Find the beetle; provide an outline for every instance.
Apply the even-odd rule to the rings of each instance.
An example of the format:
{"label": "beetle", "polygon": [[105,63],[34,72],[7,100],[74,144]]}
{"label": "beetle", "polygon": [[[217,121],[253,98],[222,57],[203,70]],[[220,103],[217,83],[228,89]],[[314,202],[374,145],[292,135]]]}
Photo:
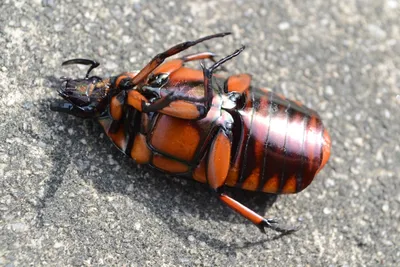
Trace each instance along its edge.
{"label": "beetle", "polygon": [[[96,118],[114,144],[124,153],[140,164],[147,164],[166,173],[191,177],[195,180],[207,184],[223,203],[252,222],[264,233],[267,227],[285,234],[297,229],[280,227],[274,219],[266,219],[229,196],[223,190],[227,187],[238,187],[246,190],[280,194],[297,193],[307,187],[329,159],[331,144],[330,137],[317,112],[308,108],[297,101],[291,101],[280,95],[268,90],[251,86],[251,77],[248,73],[224,77],[214,71],[226,62],[237,56],[243,51],[243,47],[216,62],[214,53],[208,52],[187,55],[164,63],[164,60],[202,42],[215,38],[223,37],[231,33],[220,33],[181,43],[155,56],[144,68],[137,72],[127,72],[108,78],[89,76],[91,71],[99,65],[97,61],[86,59],[73,59],[65,61],[62,65],[81,64],[90,66],[84,78],[73,79],[62,77],[62,83],[58,93],[64,99],[51,104],[51,110],[86,118]],[[201,61],[202,70],[185,67],[186,62]],[[210,60],[214,63],[210,68],[205,66],[204,60]]]}

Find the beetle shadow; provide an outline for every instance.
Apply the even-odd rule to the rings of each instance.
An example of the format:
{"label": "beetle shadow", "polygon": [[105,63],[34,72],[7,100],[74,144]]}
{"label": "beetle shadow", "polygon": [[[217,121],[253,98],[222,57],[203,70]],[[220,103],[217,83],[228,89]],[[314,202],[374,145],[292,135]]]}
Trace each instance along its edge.
{"label": "beetle shadow", "polygon": [[[46,182],[44,195],[37,204],[38,224],[43,225],[45,221],[46,208],[54,197],[63,182],[63,176],[68,170],[71,159],[65,160],[68,156],[75,155],[73,161],[82,161],[87,160],[88,155],[93,153],[92,158],[103,158],[112,157],[113,161],[119,166],[113,170],[111,166],[101,175],[93,175],[91,170],[100,167],[104,169],[104,162],[93,161],[88,166],[84,166],[78,170],[81,178],[94,186],[96,190],[105,194],[116,193],[125,195],[135,201],[142,203],[172,231],[185,241],[190,234],[215,249],[229,248],[233,254],[236,249],[257,245],[280,238],[283,234],[276,234],[270,238],[266,238],[256,242],[251,241],[238,244],[233,241],[228,244],[209,233],[205,227],[204,231],[191,226],[185,225],[178,219],[180,213],[187,213],[203,221],[211,220],[217,222],[226,222],[238,224],[246,224],[246,227],[255,227],[249,222],[220,203],[206,185],[198,183],[191,179],[184,179],[174,176],[166,175],[147,166],[139,167],[129,158],[125,156],[116,148],[110,142],[97,122],[93,120],[83,120],[65,114],[51,113],[49,108],[52,98],[39,102],[39,113],[54,114],[46,116],[38,116],[48,128],[52,135],[67,136],[56,141],[49,156],[53,163],[53,167]],[[277,196],[258,192],[250,192],[235,188],[227,188],[227,193],[238,201],[260,214],[264,214],[273,204],[277,200]],[[54,77],[48,77],[49,87],[58,88],[59,81]],[[86,139],[85,144],[77,142],[72,145],[70,141]],[[74,133],[67,135],[66,129],[75,129]],[[171,215],[171,211],[178,212],[177,218]],[[135,177],[143,177],[143,179],[132,178],[132,172]]]}

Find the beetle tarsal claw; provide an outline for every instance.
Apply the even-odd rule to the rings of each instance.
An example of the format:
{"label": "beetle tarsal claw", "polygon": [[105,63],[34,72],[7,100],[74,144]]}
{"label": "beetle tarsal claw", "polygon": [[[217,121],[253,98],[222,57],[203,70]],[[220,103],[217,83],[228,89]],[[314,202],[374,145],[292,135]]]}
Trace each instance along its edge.
{"label": "beetle tarsal claw", "polygon": [[279,226],[278,221],[275,219],[264,219],[261,224],[260,226],[260,230],[264,233],[264,227],[267,227],[275,231],[279,232],[283,234],[289,234],[298,231],[300,228],[300,226],[291,227],[287,227],[289,228]]}
{"label": "beetle tarsal claw", "polygon": [[277,224],[278,222],[278,220],[274,218],[272,219],[265,219],[267,220],[269,224]]}

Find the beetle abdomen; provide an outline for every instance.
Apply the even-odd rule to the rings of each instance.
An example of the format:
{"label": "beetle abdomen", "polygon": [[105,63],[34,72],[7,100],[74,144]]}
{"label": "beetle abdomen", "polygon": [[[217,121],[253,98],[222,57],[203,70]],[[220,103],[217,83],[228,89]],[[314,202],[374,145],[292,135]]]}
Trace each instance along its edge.
{"label": "beetle abdomen", "polygon": [[254,191],[256,190],[271,193],[293,193],[301,191],[309,185],[318,171],[324,166],[330,156],[330,138],[317,113],[298,103],[266,90],[252,88],[243,109],[236,111],[235,127],[240,127],[234,130],[235,137],[233,147],[236,147],[227,181],[227,185]]}

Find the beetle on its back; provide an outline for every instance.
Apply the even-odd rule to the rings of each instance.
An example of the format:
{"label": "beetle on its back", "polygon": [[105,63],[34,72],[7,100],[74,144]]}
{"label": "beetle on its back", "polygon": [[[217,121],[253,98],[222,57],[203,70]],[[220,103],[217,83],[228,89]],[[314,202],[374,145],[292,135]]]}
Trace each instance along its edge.
{"label": "beetle on its back", "polygon": [[[222,37],[230,33],[222,33],[179,44],[156,56],[140,71],[135,73],[123,73],[117,76],[105,79],[95,76],[89,77],[90,71],[99,65],[96,61],[84,59],[67,60],[63,65],[74,64],[82,64],[91,65],[84,79],[70,79],[64,78],[59,93],[66,101],[52,104],[51,109],[86,118],[97,118],[107,134],[119,149],[140,164],[148,164],[164,172],[192,177],[199,182],[207,183],[221,201],[251,221],[263,231],[265,226],[285,233],[295,230],[280,228],[274,220],[264,218],[233,199],[224,193],[224,186],[237,187],[248,190],[272,193],[296,193],[307,187],[329,159],[331,142],[328,133],[316,112],[295,101],[289,100],[268,90],[251,87],[251,75],[242,74],[224,78],[214,73],[215,69],[242,52],[244,47],[217,62],[214,61],[214,54],[209,52],[188,55],[162,64],[165,59],[201,42],[218,37]],[[210,68],[203,67],[203,71],[184,67],[185,62],[208,59],[215,62]]]}

